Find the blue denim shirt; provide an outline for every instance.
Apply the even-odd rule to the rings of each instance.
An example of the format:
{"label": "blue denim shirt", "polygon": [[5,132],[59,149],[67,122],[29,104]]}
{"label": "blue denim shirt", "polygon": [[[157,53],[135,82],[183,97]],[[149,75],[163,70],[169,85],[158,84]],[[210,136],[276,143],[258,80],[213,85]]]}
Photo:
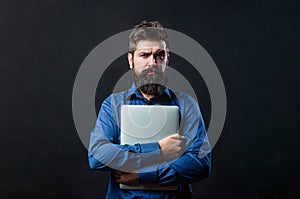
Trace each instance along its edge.
{"label": "blue denim shirt", "polygon": [[[144,98],[134,84],[129,90],[112,94],[102,103],[96,124],[91,134],[88,155],[90,168],[100,170],[108,171],[119,170],[123,171],[124,167],[134,170],[139,170],[138,179],[139,183],[151,183],[163,185],[178,184],[178,190],[174,191],[127,190],[121,190],[113,175],[111,175],[106,198],[182,198],[190,198],[192,193],[191,184],[209,176],[211,165],[211,149],[209,144],[203,119],[197,102],[190,96],[181,92],[172,92],[170,89],[166,88],[164,93],[159,97],[148,100]],[[123,104],[142,105],[175,105],[179,107],[180,113],[180,134],[186,136],[186,151],[179,157],[173,161],[168,162],[156,163],[151,165],[145,164],[151,160],[160,159],[160,148],[158,142],[130,145],[120,145],[120,109]]]}

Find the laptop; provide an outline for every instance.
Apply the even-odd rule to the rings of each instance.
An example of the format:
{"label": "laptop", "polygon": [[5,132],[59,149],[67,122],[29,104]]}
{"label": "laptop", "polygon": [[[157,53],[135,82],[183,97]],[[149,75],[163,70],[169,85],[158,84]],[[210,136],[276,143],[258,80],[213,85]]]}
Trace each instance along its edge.
{"label": "laptop", "polygon": [[[179,110],[178,106],[149,105],[123,105],[121,108],[121,130],[120,141],[121,145],[128,144],[132,145],[138,143],[142,144],[143,143],[156,142],[164,138],[177,132],[179,127]],[[178,186],[176,185],[164,186],[156,184],[144,184],[130,185],[120,184],[120,189],[131,189],[154,190],[177,190]]]}

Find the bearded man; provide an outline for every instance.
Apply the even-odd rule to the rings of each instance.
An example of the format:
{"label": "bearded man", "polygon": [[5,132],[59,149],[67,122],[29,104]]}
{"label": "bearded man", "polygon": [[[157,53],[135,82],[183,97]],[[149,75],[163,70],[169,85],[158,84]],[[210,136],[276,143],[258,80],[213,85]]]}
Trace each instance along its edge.
{"label": "bearded man", "polygon": [[[127,56],[130,69],[133,71],[133,84],[128,90],[118,93],[113,93],[102,103],[95,127],[91,134],[88,156],[89,162],[91,168],[110,172],[111,174],[106,198],[191,198],[192,194],[192,188],[191,184],[209,176],[211,165],[211,149],[207,138],[205,125],[197,102],[190,95],[180,92],[174,92],[169,89],[167,83],[167,71],[170,58],[169,48],[170,50],[168,35],[160,23],[155,21],[151,22],[144,21],[135,26],[129,38],[129,51]],[[180,132],[174,132],[174,134],[156,142],[146,143],[137,143],[133,145],[120,145],[120,107],[125,104],[150,106],[153,105],[170,105],[179,107],[180,115]],[[158,184],[163,186],[174,185],[178,187],[176,190],[124,190],[120,188],[119,183],[131,185],[137,183],[142,184]]]}

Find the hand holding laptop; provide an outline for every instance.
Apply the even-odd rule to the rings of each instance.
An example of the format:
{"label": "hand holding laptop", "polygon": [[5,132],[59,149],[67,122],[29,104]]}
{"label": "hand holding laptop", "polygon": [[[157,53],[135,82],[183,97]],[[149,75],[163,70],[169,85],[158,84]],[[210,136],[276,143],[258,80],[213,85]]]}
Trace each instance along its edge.
{"label": "hand holding laptop", "polygon": [[134,171],[130,173],[126,172],[118,171],[114,171],[114,177],[116,178],[116,182],[119,183],[127,184],[130,185],[134,185],[138,183],[138,171]]}
{"label": "hand holding laptop", "polygon": [[185,137],[178,134],[175,134],[168,136],[159,141],[159,143],[161,150],[162,157],[166,160],[172,160],[180,156],[185,150],[185,144],[186,140]]}

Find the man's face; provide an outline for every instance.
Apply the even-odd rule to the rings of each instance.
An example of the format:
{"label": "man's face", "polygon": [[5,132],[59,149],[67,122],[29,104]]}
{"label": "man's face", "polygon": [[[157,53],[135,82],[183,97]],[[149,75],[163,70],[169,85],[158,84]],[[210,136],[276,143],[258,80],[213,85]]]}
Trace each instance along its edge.
{"label": "man's face", "polygon": [[167,51],[165,42],[142,40],[137,43],[137,47],[133,54],[128,53],[128,59],[130,66],[134,72],[134,80],[136,84],[141,90],[143,93],[151,95],[156,95],[160,93],[164,88],[163,86],[166,84],[167,80],[166,70],[169,59],[169,55]]}
{"label": "man's face", "polygon": [[154,65],[158,65],[162,67],[159,68],[164,72],[169,59],[169,56],[167,51],[165,42],[163,41],[156,41],[142,40],[137,43],[136,50],[135,50],[133,55],[129,52],[128,57],[129,64],[133,67],[135,72],[139,73],[144,70],[150,68]]}

